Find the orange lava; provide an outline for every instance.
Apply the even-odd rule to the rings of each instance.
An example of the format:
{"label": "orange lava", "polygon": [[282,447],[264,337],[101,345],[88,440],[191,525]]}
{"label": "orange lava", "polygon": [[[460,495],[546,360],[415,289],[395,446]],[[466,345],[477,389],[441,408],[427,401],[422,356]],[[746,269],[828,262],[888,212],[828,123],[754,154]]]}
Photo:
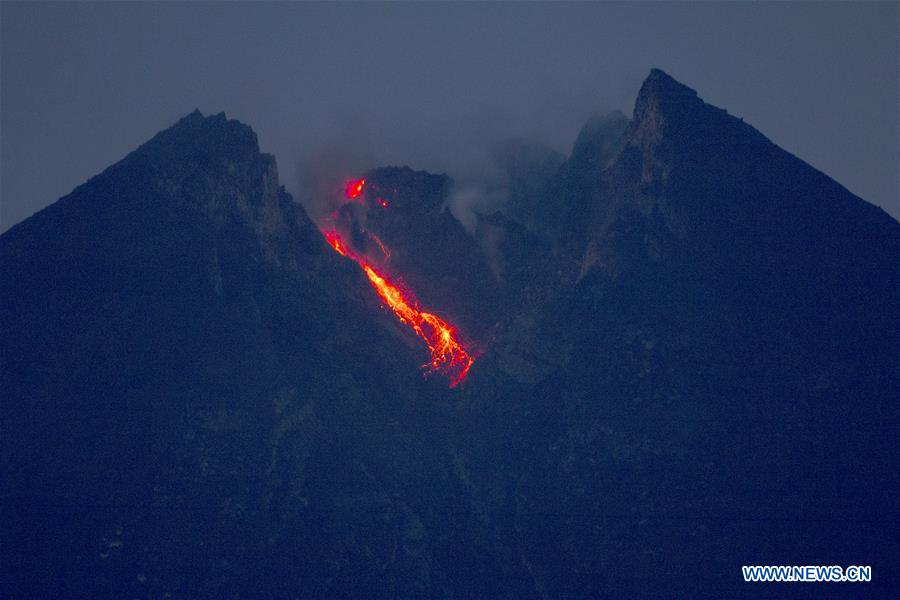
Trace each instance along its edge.
{"label": "orange lava", "polygon": [[412,294],[404,291],[393,283],[364,257],[352,252],[336,230],[324,231],[325,238],[338,253],[357,262],[366,274],[381,299],[394,313],[401,322],[407,324],[428,346],[431,356],[431,361],[422,366],[430,371],[440,373],[449,378],[451,388],[458,386],[467,376],[474,360],[461,343],[455,328],[435,315],[421,310],[418,302]]}
{"label": "orange lava", "polygon": [[389,251],[383,243],[378,237],[371,233],[369,233],[370,239],[376,243],[383,255],[385,259],[389,259],[391,255]]}
{"label": "orange lava", "polygon": [[357,180],[352,180],[348,182],[345,188],[345,192],[346,196],[350,199],[355,199],[359,197],[363,192],[365,184],[365,179],[361,179]]}
{"label": "orange lava", "polygon": [[344,246],[341,238],[337,231],[331,230],[324,232],[324,235],[329,244],[340,254],[343,256],[348,256],[347,251]]}

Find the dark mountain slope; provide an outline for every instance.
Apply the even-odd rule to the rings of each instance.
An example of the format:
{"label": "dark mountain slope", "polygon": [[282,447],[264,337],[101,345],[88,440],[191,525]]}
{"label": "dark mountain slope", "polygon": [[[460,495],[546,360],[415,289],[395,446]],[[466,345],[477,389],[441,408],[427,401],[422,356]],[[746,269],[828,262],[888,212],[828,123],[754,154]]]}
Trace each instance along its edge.
{"label": "dark mountain slope", "polygon": [[[532,232],[498,213],[481,218],[473,240],[444,207],[446,177],[390,168],[368,173],[364,203],[346,209],[350,220],[384,238],[394,266],[423,300],[491,337],[464,385],[450,394],[439,379],[421,379],[422,347],[383,309],[355,265],[332,252],[298,206],[279,188],[272,158],[259,154],[253,132],[234,121],[191,115],[61,201],[0,237],[2,324],[2,556],[4,597],[377,597],[640,598],[815,597],[830,595],[893,597],[898,587],[892,560],[898,553],[898,359],[900,355],[900,225],[660,71],[653,71],[643,86],[630,122],[620,115],[590,121],[570,158],[551,175],[556,157],[520,156],[524,213]],[[872,584],[744,585],[739,567],[745,564],[872,564]]]}
{"label": "dark mountain slope", "polygon": [[829,363],[828,370],[842,370],[855,379],[863,372],[879,380],[896,375],[895,357],[900,353],[900,332],[900,314],[900,226],[883,211],[855,197],[837,183],[775,145],[750,126],[701,101],[694,91],[655,70],[644,84],[635,106],[635,117],[625,149],[606,174],[604,188],[595,197],[587,252],[582,264],[582,276],[617,277],[624,272],[647,274],[661,268],[672,278],[672,291],[693,285],[693,292],[709,293],[721,304],[731,303],[748,317],[778,323],[780,329],[798,337],[799,344]]}
{"label": "dark mountain slope", "polygon": [[3,597],[237,597],[305,594],[404,595],[447,578],[447,567],[431,570],[431,553],[451,552],[486,569],[465,521],[449,536],[432,539],[434,512],[453,505],[456,492],[440,430],[443,383],[421,381],[422,347],[384,310],[357,267],[331,250],[303,211],[279,186],[273,158],[259,153],[254,133],[244,124],[195,112],[86,184],[0,238],[2,345]]}
{"label": "dark mountain slope", "polygon": [[[589,225],[560,240],[582,262],[577,284],[559,290],[545,306],[521,313],[471,375],[468,411],[459,430],[459,445],[473,449],[470,477],[493,518],[498,539],[518,540],[517,553],[536,590],[548,597],[583,597],[601,593],[622,597],[739,597],[752,594],[739,575],[741,564],[870,564],[883,576],[864,590],[849,587],[828,592],[885,594],[899,583],[887,557],[898,554],[897,521],[898,360],[900,356],[900,224],[775,145],[750,126],[699,100],[694,92],[657,70],[644,83],[619,155],[605,160],[599,144],[594,159],[563,165],[557,190],[578,190],[576,210]],[[752,593],[818,595],[820,589],[769,587]],[[565,198],[550,196],[546,205],[565,205]]]}

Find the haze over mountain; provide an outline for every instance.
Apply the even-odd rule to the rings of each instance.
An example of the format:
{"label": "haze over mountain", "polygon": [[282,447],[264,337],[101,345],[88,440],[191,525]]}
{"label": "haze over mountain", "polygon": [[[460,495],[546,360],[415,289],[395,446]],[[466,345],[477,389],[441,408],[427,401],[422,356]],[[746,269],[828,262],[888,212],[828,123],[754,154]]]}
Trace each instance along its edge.
{"label": "haze over mountain", "polygon": [[378,264],[416,293],[425,307],[456,325],[478,353],[468,378],[454,390],[438,375],[422,376],[428,352],[413,332],[387,309],[358,266],[332,250],[304,209],[280,185],[273,157],[261,153],[253,130],[222,115],[190,114],[60,200],[0,236],[2,351],[2,595],[6,597],[508,597],[820,597],[820,584],[759,586],[742,583],[741,564],[872,564],[871,584],[827,584],[829,594],[887,596],[898,589],[898,370],[900,347],[900,223],[661,71],[653,70],[642,85],[630,121],[622,112],[590,118],[568,157],[523,139],[495,149],[511,191],[503,210],[480,215],[468,230],[450,211],[450,179],[398,166],[345,174],[367,180],[359,199],[323,199],[359,254],[374,235],[386,245]]}
{"label": "haze over mountain", "polygon": [[650,3],[646,2],[404,3],[232,3],[213,9],[209,3],[56,3],[7,0],[0,4],[0,156],[0,233],[68,192],[195,107],[211,115],[222,111],[253,126],[263,150],[278,157],[281,182],[309,210],[319,191],[315,186],[326,172],[360,172],[379,165],[408,165],[414,169],[449,174],[471,203],[477,195],[467,181],[482,177],[492,143],[519,135],[568,155],[579,131],[591,114],[619,109],[630,118],[635,95],[648,70],[655,65],[703,90],[704,98],[747,119],[779,145],[841,182],[851,191],[900,219],[898,69],[900,5],[895,2]]}

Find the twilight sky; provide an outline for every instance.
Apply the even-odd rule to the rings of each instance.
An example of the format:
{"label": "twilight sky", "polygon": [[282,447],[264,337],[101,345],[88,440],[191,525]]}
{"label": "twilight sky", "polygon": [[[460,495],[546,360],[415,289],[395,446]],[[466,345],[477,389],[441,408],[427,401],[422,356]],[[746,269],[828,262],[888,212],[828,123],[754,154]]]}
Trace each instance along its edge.
{"label": "twilight sky", "polygon": [[64,195],[196,107],[206,114],[224,112],[253,126],[264,150],[277,156],[282,181],[300,201],[310,193],[310,179],[320,170],[402,164],[455,174],[479,169],[486,144],[508,135],[532,136],[567,154],[580,127],[593,111],[619,108],[629,115],[640,84],[652,66],[661,68],[706,99],[755,126],[776,143],[835,178],[853,192],[899,218],[898,161],[900,86],[898,79],[899,3],[761,3],[437,4],[115,3],[65,4],[1,2],[0,7],[0,232]]}

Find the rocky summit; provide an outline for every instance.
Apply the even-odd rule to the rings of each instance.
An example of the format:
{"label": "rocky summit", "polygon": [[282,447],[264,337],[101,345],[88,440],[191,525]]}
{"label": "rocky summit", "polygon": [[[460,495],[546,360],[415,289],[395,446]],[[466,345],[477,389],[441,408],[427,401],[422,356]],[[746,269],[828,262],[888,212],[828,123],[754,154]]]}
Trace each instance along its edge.
{"label": "rocky summit", "polygon": [[511,191],[505,205],[466,230],[447,208],[451,179],[396,166],[371,169],[361,198],[334,213],[362,254],[374,238],[384,244],[378,263],[435,313],[460,327],[476,358],[467,379],[456,389],[421,368],[428,355],[419,338],[386,307],[358,265],[332,248],[306,212],[280,185],[274,158],[261,153],[252,129],[223,115],[190,114],[67,196],[0,236],[0,352],[2,597],[141,598],[617,598],[820,597],[823,588],[801,583],[748,587],[739,568],[755,564],[863,564],[874,568],[870,584],[820,584],[836,595],[886,597],[897,590],[897,394],[900,339],[900,223],[661,71],[654,69],[641,87],[631,119],[621,113],[591,117],[567,157],[518,139],[496,149]]}

